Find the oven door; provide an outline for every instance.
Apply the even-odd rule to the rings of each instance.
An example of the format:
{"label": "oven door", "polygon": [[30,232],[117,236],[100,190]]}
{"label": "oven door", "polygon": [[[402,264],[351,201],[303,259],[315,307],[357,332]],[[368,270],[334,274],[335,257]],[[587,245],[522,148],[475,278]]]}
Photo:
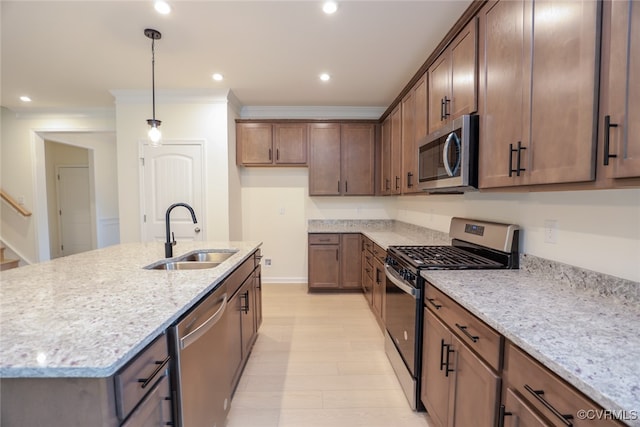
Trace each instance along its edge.
{"label": "oven door", "polygon": [[418,373],[417,340],[419,316],[418,309],[421,301],[420,290],[410,283],[401,278],[391,266],[385,265],[386,281],[385,290],[386,296],[386,311],[385,326],[387,331],[410,373],[414,378]]}

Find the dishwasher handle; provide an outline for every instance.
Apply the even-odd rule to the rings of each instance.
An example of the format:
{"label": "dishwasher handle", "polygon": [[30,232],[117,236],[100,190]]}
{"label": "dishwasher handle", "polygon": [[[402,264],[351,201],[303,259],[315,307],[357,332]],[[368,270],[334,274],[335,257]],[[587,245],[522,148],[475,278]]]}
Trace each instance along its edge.
{"label": "dishwasher handle", "polygon": [[228,300],[227,293],[225,292],[222,298],[222,304],[218,310],[210,317],[194,330],[179,340],[179,346],[181,350],[183,350],[196,341],[220,320],[226,308]]}

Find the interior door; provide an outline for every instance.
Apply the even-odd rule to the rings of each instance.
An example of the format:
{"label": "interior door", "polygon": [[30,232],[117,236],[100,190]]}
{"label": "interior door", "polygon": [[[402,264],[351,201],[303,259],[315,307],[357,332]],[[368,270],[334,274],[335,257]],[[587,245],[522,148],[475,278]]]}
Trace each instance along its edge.
{"label": "interior door", "polygon": [[166,211],[170,205],[181,202],[189,204],[195,211],[198,223],[194,224],[188,210],[182,207],[178,207],[171,212],[171,230],[175,236],[175,240],[202,240],[206,237],[203,222],[205,217],[203,207],[203,174],[202,159],[203,153],[202,144],[191,143],[187,144],[164,144],[159,147],[151,147],[147,144],[143,145],[142,163],[142,187],[141,191],[143,203],[142,210],[143,218],[142,235],[143,241],[165,241],[166,237],[165,221]]}
{"label": "interior door", "polygon": [[58,200],[60,255],[65,256],[93,249],[91,240],[92,232],[90,201],[89,170],[87,166],[62,166],[57,168],[57,190]]}

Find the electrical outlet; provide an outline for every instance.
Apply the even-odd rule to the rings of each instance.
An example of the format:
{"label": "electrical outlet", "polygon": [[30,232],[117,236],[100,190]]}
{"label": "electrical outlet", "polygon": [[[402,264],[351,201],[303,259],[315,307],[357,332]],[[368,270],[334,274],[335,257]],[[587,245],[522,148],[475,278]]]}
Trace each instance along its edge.
{"label": "electrical outlet", "polygon": [[279,211],[279,215],[285,215],[285,209],[284,207],[280,207]]}
{"label": "electrical outlet", "polygon": [[544,243],[557,244],[557,238],[558,224],[556,220],[544,220]]}
{"label": "electrical outlet", "polygon": [[17,202],[20,206],[24,206],[25,204],[25,196],[18,196],[17,198]]}
{"label": "electrical outlet", "polygon": [[272,263],[272,259],[270,258],[265,258],[265,267],[271,267]]}

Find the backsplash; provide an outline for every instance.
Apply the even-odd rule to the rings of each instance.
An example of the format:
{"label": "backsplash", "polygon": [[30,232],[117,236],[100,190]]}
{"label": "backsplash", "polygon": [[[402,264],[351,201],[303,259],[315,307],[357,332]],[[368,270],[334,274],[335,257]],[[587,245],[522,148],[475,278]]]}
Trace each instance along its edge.
{"label": "backsplash", "polygon": [[580,289],[592,292],[601,296],[614,297],[626,304],[638,304],[640,301],[640,283],[625,279],[581,268],[528,254],[520,254],[520,269],[542,277],[547,280],[564,284],[576,289]]}

